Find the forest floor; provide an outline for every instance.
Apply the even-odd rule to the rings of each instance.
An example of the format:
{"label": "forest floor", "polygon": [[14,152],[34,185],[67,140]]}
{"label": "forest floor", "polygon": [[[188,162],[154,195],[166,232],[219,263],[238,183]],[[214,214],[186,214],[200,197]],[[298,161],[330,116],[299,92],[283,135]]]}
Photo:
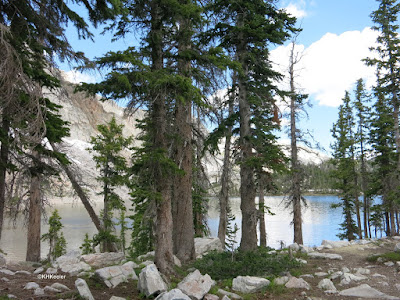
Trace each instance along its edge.
{"label": "forest floor", "polygon": [[[340,254],[344,260],[307,259],[308,263],[301,268],[301,274],[313,274],[313,278],[303,278],[311,285],[311,290],[297,289],[284,289],[268,290],[259,294],[245,296],[245,299],[255,299],[259,300],[266,299],[298,300],[303,299],[311,300],[324,299],[340,300],[358,298],[341,296],[337,294],[327,294],[316,286],[324,277],[319,277],[314,274],[319,272],[339,271],[346,266],[352,274],[355,268],[365,268],[370,270],[370,275],[364,275],[368,278],[358,282],[353,281],[349,284],[340,286],[339,279],[332,280],[338,290],[343,290],[365,283],[385,294],[392,296],[400,297],[400,264],[395,263],[391,266],[384,265],[384,262],[371,262],[366,259],[372,255],[381,255],[387,253],[393,253],[394,246],[400,240],[385,239],[365,245],[354,245],[346,247],[324,250],[321,252]],[[78,295],[75,285],[75,281],[77,277],[66,275],[65,279],[58,280],[50,279],[39,279],[37,275],[18,274],[10,275],[0,273],[0,300],[7,299],[6,295],[10,294],[14,295],[18,299],[82,299]],[[113,295],[127,299],[142,299],[136,287],[137,281],[130,281],[119,285],[113,289],[109,289],[103,284],[92,279],[87,279],[89,287],[93,295],[95,300],[109,300]],[[29,282],[36,282],[42,287],[49,286],[55,282],[58,282],[65,285],[71,289],[71,291],[60,294],[41,296],[33,296],[33,290],[27,290],[22,288]],[[7,265],[7,269],[13,271],[23,270],[33,272],[34,267],[23,263],[11,263]]]}

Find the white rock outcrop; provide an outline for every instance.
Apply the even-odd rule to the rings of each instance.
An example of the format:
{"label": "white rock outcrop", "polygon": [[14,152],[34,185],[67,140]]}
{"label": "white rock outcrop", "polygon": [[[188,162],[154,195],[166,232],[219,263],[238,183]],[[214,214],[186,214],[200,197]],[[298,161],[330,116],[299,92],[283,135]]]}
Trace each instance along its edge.
{"label": "white rock outcrop", "polygon": [[345,247],[350,245],[350,242],[348,241],[335,241],[323,240],[321,244],[323,246],[328,246],[328,245],[332,247],[333,248],[338,248]]}
{"label": "white rock outcrop", "polygon": [[148,297],[158,295],[166,291],[167,291],[168,287],[162,278],[155,264],[151,264],[142,269],[139,275],[138,284],[138,290],[143,293]]}
{"label": "white rock outcrop", "polygon": [[215,283],[208,274],[202,275],[199,270],[195,270],[195,271],[187,275],[178,285],[178,289],[180,289],[183,293],[187,295],[192,299],[200,300],[207,294]]}
{"label": "white rock outcrop", "polygon": [[324,253],[314,252],[310,252],[309,254],[308,252],[308,257],[311,258],[329,259],[332,260],[343,260],[343,257],[341,255],[332,253]]}
{"label": "white rock outcrop", "polygon": [[104,253],[96,253],[84,255],[81,256],[81,260],[86,263],[92,267],[96,268],[100,268],[108,266],[120,264],[121,262],[125,257],[123,253],[121,252],[106,252]]}
{"label": "white rock outcrop", "polygon": [[270,281],[264,278],[249,276],[239,276],[233,279],[232,288],[235,291],[243,293],[254,293],[259,291],[270,284]]}
{"label": "white rock outcrop", "polygon": [[135,264],[132,262],[128,262],[121,266],[114,266],[106,267],[99,269],[95,271],[95,275],[102,279],[105,284],[109,287],[115,287],[121,283],[126,282],[131,279],[134,280],[139,280],[133,268]]}
{"label": "white rock outcrop", "polygon": [[223,251],[223,246],[219,238],[195,238],[195,249],[196,257],[200,257],[208,253],[209,252],[214,250],[219,251]]}

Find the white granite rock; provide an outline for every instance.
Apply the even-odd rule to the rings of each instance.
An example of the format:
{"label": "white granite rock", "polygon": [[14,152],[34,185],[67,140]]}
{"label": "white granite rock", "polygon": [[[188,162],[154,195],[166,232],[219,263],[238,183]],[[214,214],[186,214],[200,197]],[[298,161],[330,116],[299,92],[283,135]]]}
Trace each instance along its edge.
{"label": "white granite rock", "polygon": [[223,251],[223,246],[219,238],[195,238],[195,249],[196,257],[200,257],[211,251],[215,250],[218,251]]}
{"label": "white granite rock", "polygon": [[270,284],[270,281],[264,278],[249,276],[239,276],[233,279],[232,288],[235,292],[236,291],[243,293],[254,293],[259,291]]}
{"label": "white granite rock", "polygon": [[41,296],[45,294],[43,289],[42,288],[38,288],[34,290],[34,295],[37,296]]}
{"label": "white granite rock", "polygon": [[229,292],[222,289],[218,289],[218,293],[225,296],[232,298],[230,299],[235,299],[239,300],[243,299],[242,297],[234,293]]}
{"label": "white granite rock", "polygon": [[173,289],[169,291],[161,293],[160,295],[155,298],[155,300],[191,300],[191,298],[185,294],[179,289]]}
{"label": "white granite rock", "polygon": [[400,243],[397,243],[394,248],[394,252],[400,253]]}
{"label": "white granite rock", "polygon": [[72,264],[62,264],[61,267],[61,271],[67,273],[69,273],[70,276],[76,276],[82,272],[86,272],[91,270],[92,268],[90,265],[82,261],[80,261],[80,262]]}
{"label": "white granite rock", "polygon": [[141,273],[139,274],[138,285],[138,290],[146,295],[147,298],[153,295],[157,295],[163,292],[167,291],[168,287],[162,278],[155,264],[151,264],[142,269]]}
{"label": "white granite rock", "polygon": [[81,260],[83,261],[92,267],[96,268],[100,268],[108,266],[120,264],[125,257],[123,253],[121,252],[107,252],[103,253],[96,253],[84,255],[81,256]]}
{"label": "white granite rock", "polygon": [[219,297],[217,295],[211,294],[206,294],[203,299],[204,300],[219,300]]}
{"label": "white granite rock", "polygon": [[349,273],[345,273],[341,276],[341,280],[340,284],[345,285],[349,284],[353,281],[361,281],[367,279],[367,277],[362,275],[357,275]]}
{"label": "white granite rock", "polygon": [[22,270],[18,270],[20,271],[16,271],[15,274],[16,274],[31,275],[32,273],[28,271]]}
{"label": "white granite rock", "polygon": [[335,241],[323,240],[321,244],[321,245],[326,246],[328,245],[332,247],[333,248],[338,248],[345,247],[350,245],[350,242],[346,241]]}
{"label": "white granite rock", "polygon": [[335,285],[333,283],[330,279],[322,279],[318,284],[318,286],[317,287],[323,290],[330,290],[335,291],[336,289]]}
{"label": "white granite rock", "polygon": [[296,252],[300,250],[300,246],[296,243],[294,243],[290,245],[289,244],[288,249],[292,249],[291,250]]}
{"label": "white granite rock", "polygon": [[289,281],[285,284],[285,287],[288,288],[304,289],[308,290],[310,289],[310,285],[303,279],[301,278],[291,277]]}
{"label": "white granite rock", "polygon": [[344,290],[340,291],[339,294],[341,296],[347,296],[363,298],[374,299],[386,299],[399,300],[400,298],[392,296],[387,295],[373,288],[366,284],[362,284],[362,285]]}
{"label": "white granite rock", "polygon": [[279,285],[283,285],[287,283],[290,279],[290,277],[286,276],[282,276],[284,277],[279,277],[274,279],[274,284]]}
{"label": "white granite rock", "polygon": [[87,300],[95,300],[85,280],[80,278],[79,278],[75,281],[75,285],[79,292],[80,296]]}
{"label": "white granite rock", "polygon": [[45,291],[43,292],[50,293],[61,293],[62,291],[58,289],[54,288],[50,286],[45,286],[43,290]]}
{"label": "white granite rock", "polygon": [[44,268],[42,267],[40,267],[36,269],[35,270],[33,273],[34,274],[39,274],[43,272],[44,270]]}
{"label": "white granite rock", "polygon": [[0,273],[6,274],[7,275],[11,275],[11,276],[15,275],[15,272],[12,271],[7,269],[0,269]]}
{"label": "white granite rock", "polygon": [[40,287],[38,283],[34,282],[28,282],[24,287],[24,289],[30,290],[31,289],[36,289]]}
{"label": "white granite rock", "polygon": [[119,297],[115,296],[113,296],[108,300],[126,300],[126,298]]}
{"label": "white granite rock", "polygon": [[202,275],[199,270],[195,270],[195,271],[187,275],[178,285],[178,289],[180,289],[184,294],[188,295],[191,299],[195,299],[199,300],[203,298],[215,284],[215,283],[208,274]]}
{"label": "white granite rock", "polygon": [[58,282],[54,283],[50,286],[53,288],[63,291],[69,291],[70,289],[66,286],[60,283],[56,283]]}

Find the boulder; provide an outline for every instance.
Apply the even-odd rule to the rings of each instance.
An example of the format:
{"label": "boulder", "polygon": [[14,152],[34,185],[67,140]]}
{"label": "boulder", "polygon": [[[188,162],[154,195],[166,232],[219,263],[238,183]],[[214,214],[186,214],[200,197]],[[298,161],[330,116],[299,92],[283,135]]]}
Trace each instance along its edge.
{"label": "boulder", "polygon": [[173,289],[168,292],[164,292],[159,295],[155,300],[191,300],[190,298],[179,289]]}
{"label": "boulder", "polygon": [[335,272],[330,275],[330,279],[333,280],[334,280],[342,276],[343,276],[344,272],[342,271],[337,271]]}
{"label": "boulder", "polygon": [[304,289],[308,290],[310,289],[310,285],[303,279],[301,278],[291,277],[289,281],[285,284],[285,287],[288,288]]}
{"label": "boulder", "polygon": [[400,253],[400,243],[397,243],[394,248],[394,252]]}
{"label": "boulder", "polygon": [[223,251],[223,246],[221,242],[218,238],[195,238],[195,249],[196,257],[199,257],[206,254],[207,253],[214,250],[219,251]]}
{"label": "boulder", "polygon": [[96,268],[100,268],[108,266],[120,264],[121,262],[125,257],[123,253],[121,252],[106,252],[104,253],[96,253],[84,255],[81,256],[81,261],[83,261],[92,267]]}
{"label": "boulder", "polygon": [[350,242],[348,241],[335,241],[323,240],[321,244],[323,246],[328,246],[328,245],[332,247],[333,248],[338,248],[345,247],[350,245]]}
{"label": "boulder", "polygon": [[72,250],[74,251],[69,251],[68,253],[57,258],[53,264],[53,267],[58,268],[62,268],[63,265],[70,265],[78,263],[80,259],[80,252],[76,250]]}
{"label": "boulder", "polygon": [[311,258],[329,259],[332,260],[343,260],[342,256],[338,254],[330,253],[326,253],[310,252],[312,253],[308,253],[308,257]]}
{"label": "boulder", "polygon": [[336,291],[336,288],[332,281],[329,279],[322,279],[318,284],[318,286],[317,287],[323,290],[329,290]]}
{"label": "boulder", "polygon": [[82,261],[80,261],[80,262],[72,264],[63,264],[60,266],[62,272],[69,273],[70,276],[75,276],[82,272],[90,271],[92,268],[91,266],[86,263]]}
{"label": "boulder", "polygon": [[163,292],[167,291],[168,287],[162,278],[155,264],[151,264],[142,269],[139,275],[138,284],[138,290],[143,293],[148,297],[159,294]]}
{"label": "boulder", "polygon": [[214,282],[208,274],[203,276],[199,270],[195,270],[195,271],[187,275],[178,285],[178,289],[180,289],[183,293],[187,295],[192,299],[200,300],[208,293],[211,287],[215,285],[215,280]]}
{"label": "boulder", "polygon": [[95,271],[95,275],[101,279],[109,287],[115,287],[121,283],[125,282],[129,279],[137,280],[138,278],[133,268],[135,264],[132,262],[128,262],[121,266],[114,266],[106,267],[99,269]]}
{"label": "boulder", "polygon": [[315,250],[311,247],[305,246],[304,245],[300,245],[300,252],[305,253],[313,252]]}
{"label": "boulder", "polygon": [[264,278],[249,276],[239,276],[233,279],[232,290],[247,294],[252,293],[258,292],[259,291],[270,284],[270,281]]}
{"label": "boulder", "polygon": [[294,243],[290,245],[289,244],[288,249],[289,249],[296,252],[300,250],[300,246],[296,243]]}
{"label": "boulder", "polygon": [[399,300],[400,298],[392,296],[387,295],[371,287],[367,284],[362,284],[362,285],[340,291],[339,294],[341,296],[347,296],[363,298],[374,299],[388,299]]}
{"label": "boulder", "polygon": [[88,300],[95,300],[85,280],[80,278],[79,278],[75,281],[75,285],[81,297]]}

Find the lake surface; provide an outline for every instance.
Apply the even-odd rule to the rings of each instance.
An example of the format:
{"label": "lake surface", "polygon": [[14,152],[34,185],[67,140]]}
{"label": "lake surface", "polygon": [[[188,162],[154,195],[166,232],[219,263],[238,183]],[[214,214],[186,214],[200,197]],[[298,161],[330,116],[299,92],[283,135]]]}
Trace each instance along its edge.
{"label": "lake surface", "polygon": [[[304,244],[309,246],[320,245],[323,239],[334,240],[338,240],[339,224],[343,221],[342,216],[341,209],[332,209],[331,204],[339,202],[338,197],[334,196],[306,196],[307,207],[303,209],[303,234]],[[96,233],[96,230],[83,206],[79,202],[73,205],[69,204],[57,204],[47,210],[49,216],[54,209],[58,209],[60,215],[64,226],[63,231],[68,244],[67,245],[68,250],[73,249],[79,249],[87,232],[91,236]],[[293,226],[291,225],[292,217],[290,212],[290,208],[285,208],[285,203],[282,196],[265,197],[265,203],[275,215],[266,215],[267,242],[269,247],[279,248],[282,240],[287,245],[291,244],[293,240]],[[15,260],[24,260],[26,255],[26,230],[23,226],[23,220],[21,217],[17,222],[17,227],[14,228],[13,224],[6,219],[4,225],[3,236],[0,244],[0,248],[7,253],[9,258]],[[211,198],[209,204],[208,223],[212,236],[217,236],[218,224],[218,203],[216,198]],[[241,221],[240,202],[240,198],[230,198],[232,210],[236,218],[235,221],[240,228]],[[44,243],[42,245],[42,257],[45,257],[48,251],[48,246]],[[42,227],[42,234],[48,232],[48,225],[43,222]],[[100,203],[95,208],[98,214],[101,208]],[[239,229],[237,236],[237,241],[240,241],[241,234]]]}

